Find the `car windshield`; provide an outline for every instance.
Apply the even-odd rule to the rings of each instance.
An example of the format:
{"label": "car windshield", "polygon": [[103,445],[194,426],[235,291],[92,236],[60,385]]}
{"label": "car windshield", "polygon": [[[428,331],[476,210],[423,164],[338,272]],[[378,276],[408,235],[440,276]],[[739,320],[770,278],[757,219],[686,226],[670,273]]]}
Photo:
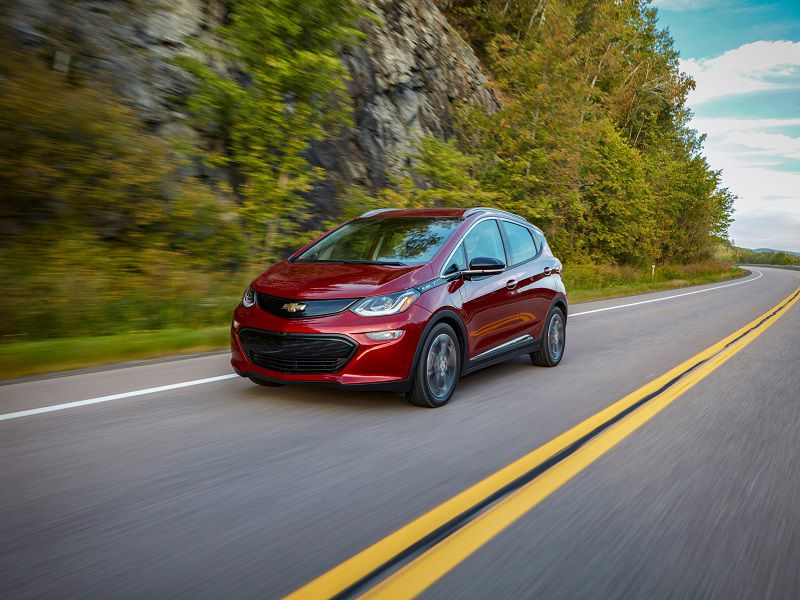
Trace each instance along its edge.
{"label": "car windshield", "polygon": [[431,217],[396,217],[392,218],[358,220],[345,225],[302,253],[296,260],[304,262],[324,262],[402,265],[419,265],[430,261],[459,224],[459,218]]}

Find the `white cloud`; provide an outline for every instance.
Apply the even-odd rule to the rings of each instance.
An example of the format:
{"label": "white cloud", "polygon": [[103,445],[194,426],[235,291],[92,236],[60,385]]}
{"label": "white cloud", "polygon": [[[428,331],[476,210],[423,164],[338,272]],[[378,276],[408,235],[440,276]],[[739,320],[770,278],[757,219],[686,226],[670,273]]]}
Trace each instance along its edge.
{"label": "white cloud", "polygon": [[735,205],[735,222],[729,232],[737,245],[748,247],[773,247],[800,251],[800,160],[797,171],[774,168],[778,161],[784,162],[793,160],[792,151],[800,146],[800,140],[789,136],[768,134],[744,130],[731,131],[718,137],[710,133],[705,146],[704,153],[713,169],[722,169],[722,183],[738,196]]}
{"label": "white cloud", "polygon": [[681,68],[695,79],[697,86],[689,95],[689,104],[696,105],[713,98],[764,90],[792,88],[800,85],[800,42],[780,41],[758,41],[741,46],[714,58],[706,59],[687,59],[681,61]]}
{"label": "white cloud", "polygon": [[774,129],[797,126],[800,125],[800,117],[794,118],[758,118],[750,119],[742,118],[704,117],[695,117],[692,121],[693,127],[702,132],[712,133],[715,135],[723,135],[733,131],[749,131]]}
{"label": "white cloud", "polygon": [[[724,135],[715,135],[710,131],[703,152],[713,169],[723,169],[723,183],[740,197],[735,206],[740,211],[756,211],[768,201],[771,210],[782,210],[795,213],[800,217],[800,161],[797,165],[797,170],[775,169],[775,163],[791,161],[796,158],[793,154],[800,150],[800,139],[788,136],[749,131],[732,131]],[[767,200],[767,198],[780,198],[780,200]]]}
{"label": "white cloud", "polygon": [[[737,195],[735,221],[729,232],[737,245],[748,247],[771,247],[800,251],[800,137],[795,137],[791,129],[800,126],[800,104],[796,113],[782,118],[695,117],[691,125],[700,132],[707,134],[704,153],[712,168],[722,170],[722,184]],[[745,110],[749,100],[744,94],[765,90],[797,89],[800,97],[800,43],[784,41],[760,41],[741,46],[714,58],[682,61],[681,67],[694,77],[698,87],[689,95],[688,102],[692,109],[712,99],[736,95],[736,105]],[[769,106],[759,105],[759,113],[768,115]],[[764,95],[752,97],[753,105],[764,100]],[[706,107],[705,115],[712,111]]]}
{"label": "white cloud", "polygon": [[724,142],[754,150],[750,155],[756,155],[800,159],[800,138],[790,136],[782,134],[753,131],[734,131],[723,138]]}

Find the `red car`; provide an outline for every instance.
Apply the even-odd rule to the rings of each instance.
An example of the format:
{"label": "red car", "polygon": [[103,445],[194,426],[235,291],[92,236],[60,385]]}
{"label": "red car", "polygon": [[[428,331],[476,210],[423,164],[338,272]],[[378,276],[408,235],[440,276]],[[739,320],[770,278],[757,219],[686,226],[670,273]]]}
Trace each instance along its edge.
{"label": "red car", "polygon": [[267,270],[248,287],[232,321],[232,364],[237,373],[263,385],[302,384],[326,384],[355,389],[405,392],[412,403],[427,407],[443,406],[451,397],[460,376],[520,354],[529,354],[534,364],[555,367],[563,356],[568,305],[559,260],[554,257],[541,230],[517,215],[489,208],[460,209],[382,209],[369,212],[338,227]]}

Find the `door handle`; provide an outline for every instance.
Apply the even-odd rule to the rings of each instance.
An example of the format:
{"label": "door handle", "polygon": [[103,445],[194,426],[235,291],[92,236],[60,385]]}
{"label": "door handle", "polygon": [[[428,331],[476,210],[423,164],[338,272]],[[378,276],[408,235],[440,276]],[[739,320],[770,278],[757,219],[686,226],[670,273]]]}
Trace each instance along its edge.
{"label": "door handle", "polygon": [[545,267],[543,271],[543,273],[546,277],[547,276],[551,275],[552,271],[551,267]]}
{"label": "door handle", "polygon": [[513,290],[517,285],[517,280],[515,279],[509,279],[506,283],[506,287],[511,290]]}

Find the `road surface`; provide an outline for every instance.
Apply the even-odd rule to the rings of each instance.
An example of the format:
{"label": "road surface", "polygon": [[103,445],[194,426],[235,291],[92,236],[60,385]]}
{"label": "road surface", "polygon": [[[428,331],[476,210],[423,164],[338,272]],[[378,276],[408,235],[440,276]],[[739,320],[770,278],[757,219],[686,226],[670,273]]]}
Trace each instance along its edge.
{"label": "road surface", "polygon": [[[275,598],[296,591],[356,554],[550,441],[779,306],[800,286],[797,272],[758,268],[746,280],[571,306],[565,360],[555,369],[535,367],[524,357],[463,378],[450,405],[437,411],[413,407],[397,395],[296,387],[264,388],[229,375],[228,356],[216,354],[6,383],[0,389],[0,594],[4,598]],[[426,578],[422,598],[798,598],[800,590],[800,303],[787,307],[733,355],[689,374],[698,381],[631,432],[620,433],[635,411],[607,431],[615,441],[503,527],[488,531],[474,549],[445,569],[434,560],[425,572],[418,565],[429,551],[444,554],[459,530],[423,546],[352,592],[363,593],[408,568],[414,583]],[[480,525],[483,512],[504,515],[503,497],[457,526],[467,531]]]}

